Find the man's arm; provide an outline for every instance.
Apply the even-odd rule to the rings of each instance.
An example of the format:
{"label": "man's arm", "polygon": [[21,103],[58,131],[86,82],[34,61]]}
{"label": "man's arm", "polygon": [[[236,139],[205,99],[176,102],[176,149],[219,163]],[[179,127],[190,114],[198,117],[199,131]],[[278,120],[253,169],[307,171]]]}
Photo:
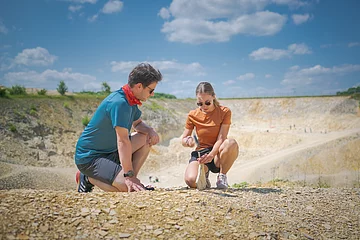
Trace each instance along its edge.
{"label": "man's arm", "polygon": [[149,137],[148,138],[150,146],[157,144],[159,141],[159,137],[157,133],[156,133],[154,129],[149,126],[140,119],[137,120],[133,122],[133,127],[135,130],[137,132],[145,134]]}
{"label": "man's arm", "polygon": [[132,161],[132,147],[128,134],[128,129],[120,127],[115,127],[117,138],[117,142],[119,157],[124,173],[126,173],[130,170],[133,170]]}
{"label": "man's arm", "polygon": [[[115,127],[116,134],[117,136],[117,140],[118,152],[122,168],[123,173],[128,173],[130,170],[133,171],[132,156],[132,145],[128,135],[128,129],[120,127]],[[131,176],[133,177],[124,177],[124,182],[127,187],[129,192],[136,191],[142,191],[145,189],[144,188],[140,181],[136,176]]]}

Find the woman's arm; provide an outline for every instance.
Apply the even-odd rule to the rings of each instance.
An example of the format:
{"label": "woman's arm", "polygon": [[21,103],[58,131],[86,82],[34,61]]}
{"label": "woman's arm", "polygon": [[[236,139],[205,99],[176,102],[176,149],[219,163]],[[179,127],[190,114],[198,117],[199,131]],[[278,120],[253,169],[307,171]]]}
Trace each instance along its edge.
{"label": "woman's arm", "polygon": [[222,124],[218,135],[217,140],[214,145],[210,153],[203,155],[199,160],[200,163],[206,163],[211,162],[214,157],[218,154],[220,146],[227,138],[228,133],[230,128],[230,125],[228,125]]}
{"label": "woman's arm", "polygon": [[181,137],[181,142],[182,146],[187,147],[193,147],[195,146],[195,142],[192,136],[191,135],[193,130],[187,129],[185,129]]}

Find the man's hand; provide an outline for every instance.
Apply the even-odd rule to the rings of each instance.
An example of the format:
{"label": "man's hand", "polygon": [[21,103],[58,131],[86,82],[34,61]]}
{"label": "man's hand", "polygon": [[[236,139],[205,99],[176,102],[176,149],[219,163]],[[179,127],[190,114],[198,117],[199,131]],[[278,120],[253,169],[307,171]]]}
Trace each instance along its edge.
{"label": "man's hand", "polygon": [[154,131],[155,130],[151,128],[148,134],[148,142],[150,146],[157,145],[155,144],[159,143],[159,139],[160,141],[158,134]]}
{"label": "man's hand", "polygon": [[138,178],[134,177],[125,177],[125,183],[128,189],[128,192],[133,192],[144,191],[145,189],[143,185]]}

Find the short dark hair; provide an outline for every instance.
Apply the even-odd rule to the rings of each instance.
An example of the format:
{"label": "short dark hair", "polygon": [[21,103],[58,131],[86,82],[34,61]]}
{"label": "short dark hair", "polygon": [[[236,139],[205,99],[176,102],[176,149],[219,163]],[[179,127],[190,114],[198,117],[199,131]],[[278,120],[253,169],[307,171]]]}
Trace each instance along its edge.
{"label": "short dark hair", "polygon": [[130,73],[128,79],[128,83],[130,87],[132,87],[136,84],[141,82],[143,86],[146,87],[153,83],[154,82],[158,82],[162,80],[162,75],[159,70],[158,70],[153,67],[148,63],[139,63]]}

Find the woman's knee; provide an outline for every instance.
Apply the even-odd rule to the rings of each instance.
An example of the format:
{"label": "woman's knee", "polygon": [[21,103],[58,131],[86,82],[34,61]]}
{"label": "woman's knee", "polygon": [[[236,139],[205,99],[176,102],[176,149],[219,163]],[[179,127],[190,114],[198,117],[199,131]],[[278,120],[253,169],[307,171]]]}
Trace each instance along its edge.
{"label": "woman's knee", "polygon": [[196,188],[196,177],[198,177],[192,174],[187,173],[184,178],[185,182],[188,186],[193,187],[195,186]]}
{"label": "woman's knee", "polygon": [[239,146],[238,145],[237,141],[235,139],[229,138],[231,139],[226,139],[222,144],[220,148],[223,150],[229,151],[233,150],[238,151]]}

